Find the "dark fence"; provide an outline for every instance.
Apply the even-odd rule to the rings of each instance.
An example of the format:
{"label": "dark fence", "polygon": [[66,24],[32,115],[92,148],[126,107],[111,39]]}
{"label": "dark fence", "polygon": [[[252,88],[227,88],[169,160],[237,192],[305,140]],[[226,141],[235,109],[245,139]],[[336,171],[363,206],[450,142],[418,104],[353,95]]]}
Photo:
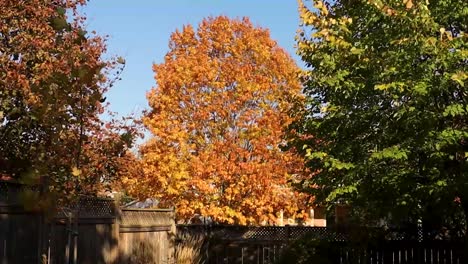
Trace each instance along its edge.
{"label": "dark fence", "polygon": [[292,226],[278,227],[249,227],[227,226],[179,225],[177,231],[179,237],[198,236],[203,235],[206,239],[201,249],[206,264],[229,263],[254,263],[258,264],[283,263],[297,263],[378,264],[425,263],[429,264],[442,263],[468,263],[466,243],[462,240],[444,240],[425,237],[421,230],[389,230],[354,228],[343,230],[321,227]]}
{"label": "dark fence", "polygon": [[78,263],[82,264],[107,263],[173,263],[175,222],[173,210],[159,209],[121,209],[116,206],[114,200],[94,197],[81,197],[77,202],[59,210],[52,216],[48,215],[43,212],[25,209],[21,204],[19,198],[25,186],[14,183],[0,182],[0,264],[48,264]]}

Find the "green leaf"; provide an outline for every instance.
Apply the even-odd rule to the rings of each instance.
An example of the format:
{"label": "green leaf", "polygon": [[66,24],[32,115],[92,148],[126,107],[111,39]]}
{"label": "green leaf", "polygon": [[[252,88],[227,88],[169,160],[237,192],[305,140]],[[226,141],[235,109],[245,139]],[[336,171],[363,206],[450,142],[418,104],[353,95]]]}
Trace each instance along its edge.
{"label": "green leaf", "polygon": [[468,112],[464,109],[466,109],[466,105],[458,104],[453,104],[446,107],[443,113],[443,116],[452,116],[452,117],[465,115]]}
{"label": "green leaf", "polygon": [[59,15],[62,16],[66,14],[66,9],[62,7],[58,7],[56,10]]}
{"label": "green leaf", "polygon": [[365,50],[363,49],[355,48],[357,47],[352,47],[350,50],[351,54],[355,55],[359,55],[363,54]]}
{"label": "green leaf", "polygon": [[455,81],[456,82],[462,86],[464,86],[464,81],[468,78],[468,74],[465,72],[461,71],[456,73],[451,76],[451,80]]}
{"label": "green leaf", "polygon": [[398,160],[402,159],[404,160],[408,158],[408,154],[407,156],[408,151],[404,149],[401,149],[400,146],[394,146],[383,149],[383,150],[372,153],[370,157],[372,159],[378,160],[385,159],[394,159]]}
{"label": "green leaf", "polygon": [[51,26],[52,26],[54,30],[59,31],[66,29],[69,25],[65,18],[61,17],[56,17],[52,19]]}
{"label": "green leaf", "polygon": [[413,91],[417,94],[423,96],[427,94],[428,93],[427,84],[426,82],[419,82],[413,87]]}

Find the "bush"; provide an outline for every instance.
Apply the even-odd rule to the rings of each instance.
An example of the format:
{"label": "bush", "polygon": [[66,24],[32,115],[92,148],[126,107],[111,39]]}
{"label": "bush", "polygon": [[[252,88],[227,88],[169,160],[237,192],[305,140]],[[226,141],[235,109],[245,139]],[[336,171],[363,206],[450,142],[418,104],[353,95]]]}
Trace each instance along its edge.
{"label": "bush", "polygon": [[312,263],[317,264],[323,264],[334,263],[334,259],[339,255],[339,247],[334,247],[333,243],[317,239],[310,236],[304,236],[304,237],[294,242],[287,247],[282,253],[277,264],[287,264],[291,263],[300,264]]}

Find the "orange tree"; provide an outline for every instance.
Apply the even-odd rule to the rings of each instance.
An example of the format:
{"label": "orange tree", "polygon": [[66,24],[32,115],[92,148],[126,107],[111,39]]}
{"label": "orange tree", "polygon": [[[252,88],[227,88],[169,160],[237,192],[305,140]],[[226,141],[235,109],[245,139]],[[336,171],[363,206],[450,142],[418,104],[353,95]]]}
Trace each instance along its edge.
{"label": "orange tree", "polygon": [[153,136],[141,149],[144,173],[141,177],[129,180],[131,191],[141,196],[154,197],[160,200],[161,206],[176,206],[179,219],[187,220],[196,215],[208,217],[219,223],[256,224],[274,221],[281,209],[290,217],[296,213],[302,200],[290,189],[288,181],[295,181],[304,173],[301,160],[291,151],[282,151],[284,128],[293,121],[289,113],[297,103],[301,103],[300,85],[296,77],[298,68],[288,54],[270,38],[268,30],[254,27],[247,18],[233,20],[222,16],[203,20],[196,31],[189,25],[172,34],[169,45],[170,49],[163,63],[153,65],[157,86],[150,91],[147,96],[151,110],[144,115],[143,122]]}
{"label": "orange tree", "polygon": [[[87,2],[83,0],[56,0],[52,1],[36,0],[25,1],[5,0],[0,2],[0,176],[6,176],[28,183],[37,183],[42,182],[46,192],[57,194],[61,201],[78,192],[94,192],[101,188],[101,184],[110,182],[123,157],[128,160],[129,136],[112,124],[105,126],[98,118],[105,111],[105,93],[123,64],[122,59],[103,60],[102,56],[105,51],[104,39],[96,34],[87,33],[83,26],[85,18],[78,14],[77,8]],[[124,131],[134,130],[130,127]],[[112,143],[107,145],[102,141]]]}

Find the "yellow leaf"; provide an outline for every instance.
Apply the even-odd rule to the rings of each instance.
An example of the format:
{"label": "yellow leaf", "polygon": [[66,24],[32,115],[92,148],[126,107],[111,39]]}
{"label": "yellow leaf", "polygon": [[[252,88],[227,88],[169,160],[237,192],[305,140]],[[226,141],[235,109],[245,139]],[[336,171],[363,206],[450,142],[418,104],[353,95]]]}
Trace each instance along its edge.
{"label": "yellow leaf", "polygon": [[72,170],[72,175],[76,177],[80,176],[82,172],[81,170],[76,167],[73,167]]}
{"label": "yellow leaf", "polygon": [[405,4],[407,9],[411,9],[414,5],[412,1],[413,0],[405,0]]}

